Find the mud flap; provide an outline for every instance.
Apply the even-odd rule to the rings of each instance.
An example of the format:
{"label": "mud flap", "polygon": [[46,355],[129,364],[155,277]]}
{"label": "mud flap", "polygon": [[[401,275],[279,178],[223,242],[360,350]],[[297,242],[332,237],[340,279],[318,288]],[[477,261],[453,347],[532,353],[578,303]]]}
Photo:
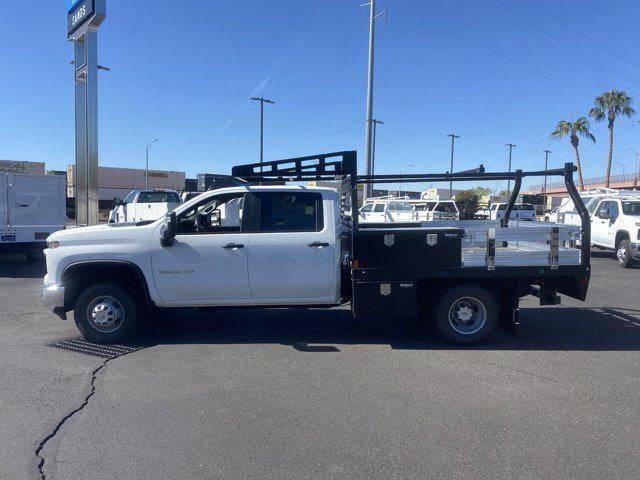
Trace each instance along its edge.
{"label": "mud flap", "polygon": [[519,322],[519,303],[518,290],[509,288],[510,289],[503,289],[500,293],[500,301],[498,325],[500,328],[512,336],[516,338]]}

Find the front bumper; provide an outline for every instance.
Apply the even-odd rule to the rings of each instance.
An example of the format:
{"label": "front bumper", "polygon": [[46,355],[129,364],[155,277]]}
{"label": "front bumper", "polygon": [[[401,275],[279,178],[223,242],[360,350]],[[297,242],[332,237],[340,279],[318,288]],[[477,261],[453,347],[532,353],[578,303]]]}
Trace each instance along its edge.
{"label": "front bumper", "polygon": [[66,320],[66,316],[64,310],[64,298],[65,288],[59,285],[43,283],[42,296],[42,304],[61,318]]}

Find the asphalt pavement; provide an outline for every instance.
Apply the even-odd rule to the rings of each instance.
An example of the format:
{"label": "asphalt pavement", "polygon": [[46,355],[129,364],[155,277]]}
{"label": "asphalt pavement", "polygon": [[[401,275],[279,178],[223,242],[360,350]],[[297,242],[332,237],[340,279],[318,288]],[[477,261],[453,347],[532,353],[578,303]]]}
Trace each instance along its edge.
{"label": "asphalt pavement", "polygon": [[580,478],[636,479],[640,470],[640,292],[640,269],[622,270],[610,254],[595,253],[589,299],[584,303],[564,298],[562,307],[536,307],[532,298],[523,301],[518,338],[498,331],[485,346],[454,349],[411,321],[380,321],[357,324],[346,309],[221,310],[213,312],[173,311],[151,327],[142,349],[110,360],[47,346],[79,336],[72,321],[60,321],[39,304],[42,267],[28,264],[19,256],[0,258],[0,453],[1,479],[273,479]]}

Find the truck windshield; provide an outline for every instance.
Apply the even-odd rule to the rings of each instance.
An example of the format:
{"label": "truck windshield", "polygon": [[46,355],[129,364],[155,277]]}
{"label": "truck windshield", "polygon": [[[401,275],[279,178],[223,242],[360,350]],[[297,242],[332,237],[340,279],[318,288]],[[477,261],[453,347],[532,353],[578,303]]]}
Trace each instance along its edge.
{"label": "truck windshield", "polygon": [[629,215],[640,215],[640,202],[622,202],[622,209],[624,214]]}

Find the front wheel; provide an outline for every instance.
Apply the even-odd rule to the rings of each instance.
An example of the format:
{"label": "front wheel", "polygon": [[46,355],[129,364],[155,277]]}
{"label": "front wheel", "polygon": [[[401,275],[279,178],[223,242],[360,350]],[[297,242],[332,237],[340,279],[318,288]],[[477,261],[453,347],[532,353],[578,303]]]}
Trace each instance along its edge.
{"label": "front wheel", "polygon": [[497,323],[497,306],[495,298],[487,289],[474,285],[460,285],[447,290],[438,302],[435,311],[435,316],[437,331],[447,340],[458,345],[474,345],[482,342],[495,330]]}
{"label": "front wheel", "polygon": [[132,336],[138,324],[138,309],[132,296],[117,285],[106,283],[91,285],[80,293],[76,301],[74,311],[74,317],[77,327],[84,337],[95,343],[115,343],[124,341]]}
{"label": "front wheel", "polygon": [[631,253],[629,242],[628,240],[621,240],[616,251],[616,255],[619,263],[623,268],[629,268],[633,266],[634,262]]}

